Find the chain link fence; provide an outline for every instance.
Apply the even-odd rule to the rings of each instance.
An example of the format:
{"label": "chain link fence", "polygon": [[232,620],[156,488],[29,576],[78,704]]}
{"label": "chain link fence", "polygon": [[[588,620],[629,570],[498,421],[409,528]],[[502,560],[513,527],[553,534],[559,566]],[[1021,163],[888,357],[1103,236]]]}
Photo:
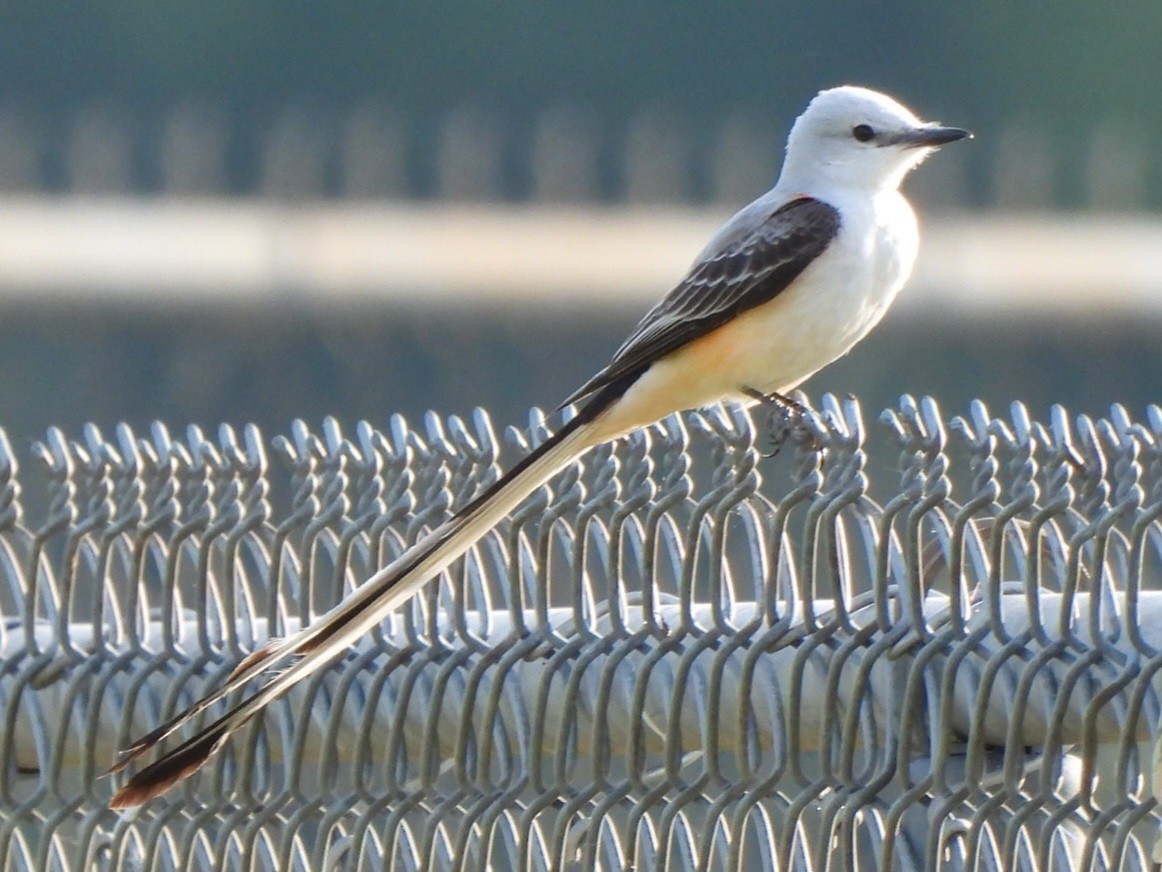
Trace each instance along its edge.
{"label": "chain link fence", "polygon": [[949,421],[933,401],[904,398],[867,431],[857,401],[826,397],[816,418],[766,460],[764,429],[735,407],[683,415],[593,452],[535,496],[336,666],[306,681],[187,783],[131,814],[109,812],[103,772],[118,748],[217,684],[252,647],[321,613],[462,503],[547,432],[544,417],[497,435],[486,415],[342,430],[330,420],[316,434],[302,423],[268,443],[255,427],[174,438],[159,424],[145,438],[122,426],[111,440],[91,426],[77,440],[51,430],[22,477],[46,491],[41,518],[25,518],[15,455],[0,442],[0,869],[52,869],[1151,870],[1161,820],[1155,796],[1162,646],[1162,409],[1135,423],[1119,406],[1101,421],[1056,410],[1040,424],[1019,404],[998,418],[979,403]]}

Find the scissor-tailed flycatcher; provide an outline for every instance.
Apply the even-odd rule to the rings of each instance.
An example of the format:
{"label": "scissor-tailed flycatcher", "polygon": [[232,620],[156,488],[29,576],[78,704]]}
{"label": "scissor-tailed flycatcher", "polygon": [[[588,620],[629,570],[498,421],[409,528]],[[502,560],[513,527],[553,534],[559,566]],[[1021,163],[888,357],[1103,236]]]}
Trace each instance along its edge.
{"label": "scissor-tailed flycatcher", "polygon": [[819,93],[792,127],[780,178],[772,190],[734,215],[714,236],[679,285],[649,311],[609,364],[565,401],[580,404],[578,413],[491,487],[311,625],[285,638],[271,640],[242,661],[222,687],[129,747],[111,771],[119,771],[206,708],[283,661],[295,660],[262,688],[174,750],[132,776],[110,800],[113,807],[133,806],[156,796],[200,767],[235,731],[297,683],[341,655],[425,583],[448,566],[543,483],[586,450],[675,412],[730,398],[750,403],[757,394],[777,397],[847,351],[879,320],[911,272],[919,243],[915,216],[898,189],[906,173],[937,147],[969,136],[968,131],[923,122],[889,96],[847,85]]}

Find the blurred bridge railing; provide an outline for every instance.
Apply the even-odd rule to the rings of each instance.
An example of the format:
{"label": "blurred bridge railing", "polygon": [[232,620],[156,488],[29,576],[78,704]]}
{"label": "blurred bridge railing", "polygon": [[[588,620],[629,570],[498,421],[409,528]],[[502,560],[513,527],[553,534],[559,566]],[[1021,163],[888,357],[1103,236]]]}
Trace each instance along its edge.
{"label": "blurred bridge railing", "polygon": [[[112,99],[92,99],[61,116],[46,117],[36,106],[10,101],[0,105],[0,191],[29,193],[198,195],[255,195],[278,199],[334,198],[565,203],[743,203],[771,186],[786,134],[763,107],[733,107],[711,119],[686,117],[677,112],[646,106],[624,118],[609,118],[577,106],[557,105],[517,118],[480,103],[467,102],[421,118],[375,100],[343,109],[302,100],[261,112],[237,113],[208,102],[175,103],[143,110]],[[908,189],[925,207],[979,207],[1047,211],[1061,207],[1137,211],[1162,204],[1159,167],[1149,147],[1148,132],[1134,119],[1114,120],[1057,138],[1022,115],[967,149],[951,151],[910,179]]]}
{"label": "blurred bridge railing", "polygon": [[[104,808],[112,786],[98,777],[119,747],[213,685],[268,634],[290,631],[319,614],[489,481],[547,430],[535,414],[529,432],[495,433],[486,415],[344,432],[331,420],[316,434],[302,424],[269,443],[254,428],[174,439],[160,424],[145,438],[122,426],[110,441],[92,427],[76,440],[54,429],[21,476],[9,445],[0,441],[0,868],[513,869],[1149,869],[1162,818],[1156,801],[1162,655],[1162,409],[1136,423],[1118,406],[1102,421],[1055,411],[1043,425],[1017,405],[1002,419],[979,405],[949,421],[930,400],[904,399],[867,432],[856,402],[825,397],[818,417],[769,460],[747,412],[718,408],[674,418],[593,453],[547,486],[338,665],[302,685],[183,786],[129,815]],[[21,478],[48,491],[43,518],[23,517]]]}

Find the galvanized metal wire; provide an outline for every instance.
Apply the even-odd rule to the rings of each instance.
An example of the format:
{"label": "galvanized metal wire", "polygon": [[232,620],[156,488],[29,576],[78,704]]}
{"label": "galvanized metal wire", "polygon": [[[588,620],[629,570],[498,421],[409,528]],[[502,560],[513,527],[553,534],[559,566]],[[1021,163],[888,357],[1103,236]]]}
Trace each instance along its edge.
{"label": "galvanized metal wire", "polygon": [[498,437],[486,415],[342,430],[335,420],[266,441],[254,427],[174,438],[160,423],[144,437],[121,425],[110,440],[90,426],[76,439],[54,429],[35,447],[32,476],[47,493],[40,518],[26,519],[14,452],[0,440],[0,869],[721,869],[1130,870],[1151,868],[1162,817],[1157,806],[1162,626],[1162,409],[1135,423],[1120,406],[1100,421],[1056,409],[1040,424],[1019,403],[997,418],[979,403],[949,421],[931,400],[905,397],[868,432],[856,400],[825,397],[815,418],[788,433],[779,457],[763,459],[768,440],[746,411],[724,407],[674,418],[592,453],[537,494],[340,663],[301,685],[181,788],[131,814],[106,810],[111,785],[98,777],[119,748],[223,679],[251,648],[320,614],[490,481],[546,432],[544,418]]}

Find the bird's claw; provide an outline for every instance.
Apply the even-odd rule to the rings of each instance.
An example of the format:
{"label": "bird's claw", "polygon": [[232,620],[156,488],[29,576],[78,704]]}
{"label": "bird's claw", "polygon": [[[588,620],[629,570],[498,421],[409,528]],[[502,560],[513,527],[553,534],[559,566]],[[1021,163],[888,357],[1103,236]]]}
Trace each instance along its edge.
{"label": "bird's claw", "polygon": [[767,437],[770,447],[769,451],[759,453],[763,458],[773,458],[778,454],[788,439],[795,435],[796,441],[808,450],[815,451],[822,449],[822,444],[810,420],[810,410],[797,400],[777,392],[765,393],[753,388],[744,388],[744,393],[760,402],[768,410],[768,430]]}

